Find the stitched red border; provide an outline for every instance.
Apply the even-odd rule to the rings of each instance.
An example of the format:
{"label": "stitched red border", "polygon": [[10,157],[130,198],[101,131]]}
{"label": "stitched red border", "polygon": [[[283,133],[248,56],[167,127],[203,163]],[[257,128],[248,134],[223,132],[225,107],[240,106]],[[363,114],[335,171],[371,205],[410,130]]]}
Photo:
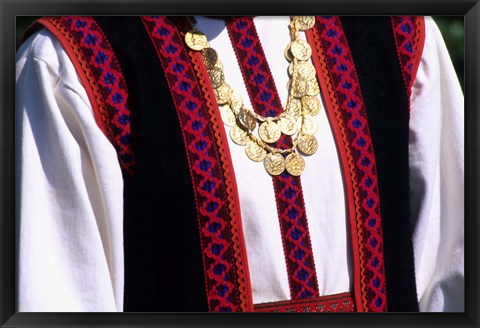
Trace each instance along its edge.
{"label": "stitched red border", "polygon": [[132,148],[134,144],[134,137],[131,132],[130,122],[132,116],[128,104],[128,90],[122,73],[114,53],[105,35],[93,18],[78,16],[42,17],[37,22],[45,27],[59,40],[72,62],[89,98],[97,124],[117,150],[120,165],[125,179],[133,174],[135,160]]}
{"label": "stitched red border", "polygon": [[246,261],[238,235],[240,222],[238,209],[232,212],[233,205],[238,208],[238,204],[231,204],[238,200],[227,191],[227,184],[233,187],[233,176],[225,177],[223,167],[228,164],[223,162],[218,146],[222,141],[214,130],[210,113],[190,57],[178,30],[167,18],[157,16],[149,17],[143,16],[142,21],[155,48],[167,78],[182,129],[195,194],[205,275],[209,311],[223,312],[247,311],[253,307],[247,303],[251,300],[247,283]]}
{"label": "stitched red border", "polygon": [[349,210],[354,262],[354,286],[357,311],[387,311],[387,305],[383,256],[383,249],[379,197],[374,154],[368,127],[368,123],[360,88],[353,60],[339,18],[330,16],[317,17],[317,23],[313,31],[307,34],[310,41],[314,43],[318,57],[314,62],[320,79],[324,98],[330,97],[329,101],[325,101],[328,115],[332,126],[337,126],[333,130],[338,146],[343,144],[339,149],[345,149],[340,152],[344,173],[348,170],[352,185],[346,184],[347,190],[347,199]]}
{"label": "stitched red border", "polygon": [[292,313],[309,312],[355,312],[355,308],[351,293],[344,293],[307,299],[274,302],[255,304],[255,312],[288,312]]}
{"label": "stitched red border", "polygon": [[[300,177],[294,177],[285,172],[272,178],[274,186],[276,201],[289,280],[290,294],[292,299],[319,297],[318,285],[303,195]],[[255,112],[265,116],[278,116],[283,110],[277,90],[252,17],[238,17],[227,21],[227,27],[240,68]],[[283,136],[276,144],[282,148],[291,147],[292,141],[290,137]]]}
{"label": "stitched red border", "polygon": [[425,40],[425,20],[423,16],[392,16],[390,18],[399,62],[402,72],[410,108],[410,98],[413,84],[415,80],[422,54]]}

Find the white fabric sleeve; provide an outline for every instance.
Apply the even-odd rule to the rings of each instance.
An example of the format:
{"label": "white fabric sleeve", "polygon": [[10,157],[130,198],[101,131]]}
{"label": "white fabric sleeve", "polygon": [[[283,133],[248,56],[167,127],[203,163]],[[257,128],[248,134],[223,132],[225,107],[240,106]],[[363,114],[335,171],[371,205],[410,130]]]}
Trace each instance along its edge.
{"label": "white fabric sleeve", "polygon": [[17,311],[87,312],[94,311],[123,311],[123,184],[115,150],[96,124],[87,96],[71,62],[60,44],[49,32],[42,30],[29,38],[17,53],[16,76],[16,120],[17,222]]}
{"label": "white fabric sleeve", "polygon": [[462,92],[450,58],[439,30],[432,18],[426,16],[426,37],[423,55],[413,87],[411,98],[412,105],[410,123],[410,166],[411,216],[414,220],[413,242],[415,259],[417,290],[421,311],[464,312],[464,105]]}

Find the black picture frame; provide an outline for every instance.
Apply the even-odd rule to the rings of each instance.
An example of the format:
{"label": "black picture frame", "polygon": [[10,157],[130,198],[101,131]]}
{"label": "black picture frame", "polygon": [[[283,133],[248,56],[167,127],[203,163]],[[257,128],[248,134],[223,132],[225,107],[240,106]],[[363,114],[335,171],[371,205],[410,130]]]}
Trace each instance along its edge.
{"label": "black picture frame", "polygon": [[[0,74],[1,80],[0,97],[1,101],[0,120],[0,177],[1,185],[0,220],[0,323],[2,327],[56,327],[60,326],[91,327],[206,327],[241,326],[344,327],[369,326],[394,327],[478,327],[479,266],[478,237],[480,233],[477,221],[478,216],[479,154],[479,95],[480,5],[477,0],[407,0],[399,1],[377,0],[334,0],[256,1],[250,0],[236,1],[208,0],[145,0],[141,1],[125,0],[70,1],[66,0],[0,0]],[[306,14],[357,15],[465,15],[465,136],[465,186],[466,190],[465,207],[465,239],[466,313],[455,313],[318,314],[221,314],[199,313],[15,313],[15,138],[14,115],[15,51],[15,17],[22,15],[140,15],[151,14],[174,15],[243,15],[287,15]]]}

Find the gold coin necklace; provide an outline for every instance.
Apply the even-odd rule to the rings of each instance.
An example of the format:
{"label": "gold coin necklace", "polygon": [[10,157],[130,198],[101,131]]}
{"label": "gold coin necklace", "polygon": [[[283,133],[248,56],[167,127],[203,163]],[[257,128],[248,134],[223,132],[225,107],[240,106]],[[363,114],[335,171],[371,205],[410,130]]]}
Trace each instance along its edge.
{"label": "gold coin necklace", "polygon": [[[292,16],[290,22],[290,40],[284,51],[284,56],[290,63],[288,68],[289,80],[287,85],[288,97],[282,113],[275,117],[264,117],[245,107],[241,95],[230,87],[226,81],[223,66],[216,51],[209,44],[206,35],[194,27],[194,22],[190,21],[193,29],[185,34],[185,42],[190,49],[201,52],[202,58],[209,75],[217,102],[220,107],[220,113],[223,123],[230,128],[229,135],[234,143],[241,146],[245,146],[245,153],[254,162],[263,162],[266,171],[273,176],[281,174],[286,171],[293,176],[299,176],[305,171],[305,160],[300,154],[304,156],[314,155],[318,148],[318,142],[314,135],[319,127],[314,117],[320,112],[321,103],[318,97],[320,90],[316,77],[316,71],[310,60],[312,53],[310,45],[298,37],[299,31],[305,31],[313,27],[315,23],[315,16]],[[283,135],[293,136],[293,144],[291,148],[282,149],[271,146]],[[258,126],[258,138],[254,133]]]}

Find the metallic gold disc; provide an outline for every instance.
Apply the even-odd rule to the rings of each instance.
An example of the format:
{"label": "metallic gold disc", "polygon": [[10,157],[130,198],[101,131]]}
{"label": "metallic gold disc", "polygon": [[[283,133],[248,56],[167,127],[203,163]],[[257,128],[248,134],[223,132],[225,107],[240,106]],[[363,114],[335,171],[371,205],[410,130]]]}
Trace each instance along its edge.
{"label": "metallic gold disc", "polygon": [[253,131],[254,130],[256,126],[256,122],[255,118],[251,115],[249,111],[245,109],[241,109],[238,114],[238,121],[241,126],[245,129],[249,131]]}
{"label": "metallic gold disc", "polygon": [[295,98],[291,97],[288,101],[285,107],[285,112],[293,116],[297,116],[301,115],[302,109],[302,104],[300,100],[300,99]]}
{"label": "metallic gold disc", "polygon": [[308,115],[315,116],[320,112],[321,104],[320,100],[317,97],[313,96],[308,96],[308,95],[301,98],[301,104],[302,108]]}
{"label": "metallic gold disc", "polygon": [[226,83],[221,84],[219,87],[214,89],[215,96],[218,104],[221,105],[227,103],[230,98],[232,91],[231,87]]}
{"label": "metallic gold disc", "polygon": [[228,126],[233,127],[236,123],[236,119],[235,115],[232,110],[228,104],[224,104],[220,109],[220,112],[223,123]]}
{"label": "metallic gold disc", "polygon": [[285,164],[287,172],[291,174],[293,176],[300,176],[303,172],[305,169],[305,162],[303,158],[299,155],[295,153],[292,153],[287,156],[285,160]]}
{"label": "metallic gold disc", "polygon": [[295,25],[298,30],[304,31],[309,29],[313,27],[315,23],[315,16],[294,16],[293,18]]}
{"label": "metallic gold disc", "polygon": [[302,134],[298,137],[297,142],[297,146],[298,148],[303,154],[308,155],[312,155],[317,151],[318,147],[318,143],[316,139],[313,135],[303,134]]}
{"label": "metallic gold disc", "polygon": [[199,51],[204,49],[204,48],[208,47],[208,41],[206,35],[200,31],[196,30],[191,30],[185,34],[185,41],[188,47],[192,49],[193,50]]}
{"label": "metallic gold disc", "polygon": [[293,56],[294,57],[302,61],[308,60],[311,56],[312,55],[312,51],[310,46],[306,41],[302,40],[296,40],[291,43],[290,51]]}
{"label": "metallic gold disc", "polygon": [[267,154],[266,150],[259,146],[256,141],[250,140],[249,139],[246,146],[245,151],[247,155],[252,161],[259,162],[264,160]]}
{"label": "metallic gold disc", "polygon": [[215,67],[210,70],[208,70],[208,71],[213,88],[217,88],[221,86],[225,81],[225,79],[224,74],[222,69]]}
{"label": "metallic gold disc", "polygon": [[313,135],[317,132],[318,128],[318,123],[316,119],[309,115],[304,115],[302,124],[301,128],[302,132],[306,134]]}
{"label": "metallic gold disc", "polygon": [[281,132],[287,135],[292,135],[296,133],[299,129],[300,127],[299,122],[301,122],[300,120],[291,115],[287,114],[278,121],[277,124],[280,129]]}
{"label": "metallic gold disc", "polygon": [[320,93],[320,89],[318,83],[316,79],[311,79],[307,81],[306,94],[311,96],[315,96],[319,94]]}
{"label": "metallic gold disc", "polygon": [[239,126],[236,125],[231,128],[229,133],[232,140],[235,143],[242,146],[245,146],[250,139],[247,132],[241,129]]}
{"label": "metallic gold disc", "polygon": [[230,106],[232,110],[236,113],[238,113],[243,106],[243,101],[242,97],[237,91],[233,91],[230,96],[229,103]]}
{"label": "metallic gold disc", "polygon": [[218,59],[214,66],[215,67],[219,68],[223,71],[224,68],[222,62],[219,60]]}
{"label": "metallic gold disc", "polygon": [[298,61],[295,65],[295,69],[298,73],[298,77],[300,78],[309,79],[315,78],[316,71],[315,68],[311,62],[305,61]]}
{"label": "metallic gold disc", "polygon": [[277,154],[276,154],[271,153],[267,154],[264,160],[264,166],[267,172],[271,175],[275,176],[281,174],[285,169],[285,160],[283,156],[283,155],[277,153]]}
{"label": "metallic gold disc", "polygon": [[295,79],[292,81],[292,85],[291,92],[292,96],[296,98],[300,98],[306,95],[307,94],[308,86],[308,81],[300,78],[301,79]]}
{"label": "metallic gold disc", "polygon": [[210,70],[214,68],[218,60],[218,56],[216,51],[212,48],[208,47],[202,50],[202,55],[203,61],[207,70]]}
{"label": "metallic gold disc", "polygon": [[259,128],[258,133],[261,139],[267,143],[273,143],[279,140],[280,136],[281,136],[281,132],[277,124],[276,123],[269,120],[267,120],[261,124]]}
{"label": "metallic gold disc", "polygon": [[285,58],[289,61],[293,61],[294,58],[291,52],[291,42],[285,47],[284,54]]}

